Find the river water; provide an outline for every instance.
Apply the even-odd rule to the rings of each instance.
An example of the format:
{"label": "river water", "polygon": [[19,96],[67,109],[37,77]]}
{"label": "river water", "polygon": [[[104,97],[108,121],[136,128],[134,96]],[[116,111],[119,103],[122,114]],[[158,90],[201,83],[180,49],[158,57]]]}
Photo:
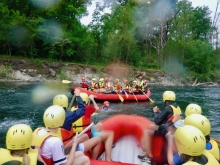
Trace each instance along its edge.
{"label": "river water", "polygon": [[[28,124],[32,127],[33,130],[38,127],[43,126],[43,118],[42,118],[44,111],[48,106],[52,105],[52,101],[53,97],[57,94],[62,93],[66,94],[69,98],[70,101],[72,97],[70,93],[71,84],[53,83],[35,83],[13,82],[0,82],[0,147],[5,147],[5,139],[6,133],[9,127],[15,124],[21,123]],[[211,136],[215,138],[220,139],[220,128],[219,130],[220,122],[220,88],[212,87],[213,88],[203,87],[172,87],[152,86],[151,89],[152,94],[151,97],[155,102],[153,105],[148,102],[140,102],[110,103],[110,111],[99,115],[95,116],[95,120],[101,120],[117,114],[122,114],[141,115],[148,118],[148,119],[153,120],[153,115],[152,108],[157,105],[162,110],[163,104],[162,95],[165,90],[171,90],[175,92],[177,99],[175,99],[184,113],[186,106],[190,103],[197,103],[202,107],[203,113],[210,120],[212,127]],[[101,107],[102,103],[97,103]]]}

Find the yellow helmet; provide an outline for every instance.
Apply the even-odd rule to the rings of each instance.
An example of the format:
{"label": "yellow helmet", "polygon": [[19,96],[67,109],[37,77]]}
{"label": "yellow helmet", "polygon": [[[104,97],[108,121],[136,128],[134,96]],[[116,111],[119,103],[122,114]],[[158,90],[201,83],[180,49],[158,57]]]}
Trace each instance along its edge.
{"label": "yellow helmet", "polygon": [[104,78],[100,78],[100,80],[98,81],[103,82],[104,80]]}
{"label": "yellow helmet", "polygon": [[81,91],[80,96],[85,103],[86,104],[88,104],[89,100],[88,94],[87,94],[83,92],[82,93]]}
{"label": "yellow helmet", "polygon": [[193,126],[189,125],[185,125],[178,128],[177,129],[174,134],[175,142],[177,149],[180,154],[184,154],[192,156],[198,156],[202,155],[206,145],[206,140],[203,134],[200,130]]}
{"label": "yellow helmet", "polygon": [[9,128],[6,135],[6,145],[7,149],[12,150],[19,150],[26,149],[30,148],[32,141],[32,132],[33,134],[31,127],[25,124],[17,124]]}
{"label": "yellow helmet", "polygon": [[65,111],[62,106],[57,105],[53,105],[49,107],[45,110],[43,117],[44,123],[47,128],[57,128],[62,126],[64,122],[65,118]]}
{"label": "yellow helmet", "polygon": [[92,81],[96,81],[96,78],[92,78]]}
{"label": "yellow helmet", "polygon": [[59,105],[65,108],[69,107],[68,106],[68,100],[67,96],[63,94],[58,94],[60,95],[56,95],[53,100],[53,105]]}
{"label": "yellow helmet", "polygon": [[137,83],[136,79],[135,81],[134,79],[133,83]]}
{"label": "yellow helmet", "polygon": [[175,93],[172,91],[165,91],[163,94],[163,100],[164,102],[168,100],[169,101],[175,101],[176,97]]}
{"label": "yellow helmet", "polygon": [[191,114],[191,115],[186,117],[184,121],[184,125],[191,125],[199,129],[204,135],[205,136],[209,135],[210,134],[211,126],[210,122],[209,121],[205,116],[198,114]]}
{"label": "yellow helmet", "polygon": [[200,106],[197,104],[189,104],[186,108],[185,112],[185,116],[188,116],[192,114],[202,114],[202,110]]}

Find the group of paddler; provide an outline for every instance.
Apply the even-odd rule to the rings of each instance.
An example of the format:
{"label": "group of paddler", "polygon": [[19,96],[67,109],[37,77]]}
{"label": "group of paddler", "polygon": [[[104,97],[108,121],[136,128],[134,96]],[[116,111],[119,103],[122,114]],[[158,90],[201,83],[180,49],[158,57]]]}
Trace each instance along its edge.
{"label": "group of paddler", "polygon": [[110,78],[106,77],[104,78],[100,78],[98,82],[97,82],[96,78],[92,78],[92,80],[90,84],[84,77],[80,78],[83,80],[80,82],[79,83],[81,84],[82,88],[84,88],[88,90],[90,90],[97,93],[111,93],[126,94],[130,94],[128,93],[135,94],[142,94],[147,93],[148,88],[146,79],[143,79],[143,76],[140,76],[138,80],[133,80],[132,84],[131,85],[127,79],[122,80],[124,81],[122,83],[119,79],[115,79],[113,83]]}
{"label": "group of paddler", "polygon": [[[106,161],[111,161],[111,151],[113,144],[113,138],[114,136],[112,131],[106,131],[102,129],[102,124],[98,122],[95,126],[92,122],[92,114],[99,111],[100,109],[96,103],[93,95],[88,96],[86,93],[82,93],[79,89],[75,89],[73,98],[76,98],[78,106],[74,106],[70,105],[71,109],[70,111],[69,109],[67,96],[63,94],[56,95],[53,100],[53,105],[49,107],[44,111],[43,120],[45,127],[39,127],[33,132],[30,126],[25,124],[17,124],[9,128],[6,135],[6,149],[0,148],[0,164],[5,164],[44,165],[70,165],[89,165],[91,160],[83,153],[90,153],[90,159],[96,159],[98,156],[100,146],[103,141],[106,153],[105,156]],[[105,102],[103,109],[109,106],[109,102]],[[94,106],[89,105],[90,101]]]}
{"label": "group of paddler", "polygon": [[[55,96],[53,100],[53,105],[49,107],[44,111],[43,120],[45,127],[39,127],[33,132],[29,125],[23,124],[17,124],[9,128],[6,135],[6,149],[0,148],[0,164],[15,164],[34,165],[38,164],[57,165],[90,165],[89,158],[84,154],[90,152],[90,159],[97,159],[100,145],[103,141],[105,148],[105,157],[106,161],[111,161],[111,150],[113,145],[114,131],[107,131],[102,128],[102,123],[100,122],[93,126],[91,115],[100,110],[94,99],[93,95],[88,96],[86,93],[81,93],[79,89],[75,89],[73,98],[77,97],[77,107],[68,106],[68,99],[66,95],[62,94]],[[209,121],[206,117],[202,115],[202,110],[200,106],[196,104],[189,104],[186,108],[185,113],[186,119],[181,118],[182,111],[176,102],[176,94],[172,91],[165,91],[163,94],[164,108],[161,112],[157,106],[153,108],[155,123],[151,124],[149,129],[145,130],[142,139],[142,147],[144,154],[137,157],[142,161],[155,163],[157,159],[153,157],[151,144],[153,136],[161,136],[167,139],[168,146],[166,158],[168,165],[196,165],[200,164],[215,165],[219,164],[219,152],[218,147],[215,141],[211,140],[210,135],[211,126]],[[90,99],[93,105],[89,105]],[[70,111],[68,107],[72,107]],[[79,135],[77,132],[81,132]]]}
{"label": "group of paddler", "polygon": [[210,122],[202,113],[201,107],[197,104],[190,104],[186,107],[185,114],[185,119],[182,118],[182,112],[180,108],[176,102],[176,94],[172,91],[165,91],[163,94],[164,105],[165,104],[164,108],[161,112],[157,106],[153,108],[155,123],[151,124],[149,129],[144,131],[144,135],[142,139],[142,143],[143,155],[138,155],[139,159],[144,162],[148,162],[154,164],[158,158],[153,156],[152,149],[155,146],[152,146],[152,141],[153,137],[160,136],[164,137],[167,142],[167,154],[164,160],[163,164],[176,165],[219,165],[219,150],[218,145],[216,141],[212,140],[210,136],[211,126]]}

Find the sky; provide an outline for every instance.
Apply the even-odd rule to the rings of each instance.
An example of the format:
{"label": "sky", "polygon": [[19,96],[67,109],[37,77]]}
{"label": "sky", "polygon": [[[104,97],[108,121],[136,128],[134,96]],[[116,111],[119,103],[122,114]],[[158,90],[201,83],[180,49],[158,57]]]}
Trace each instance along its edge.
{"label": "sky", "polygon": [[[212,18],[214,18],[215,10],[216,10],[217,2],[219,0],[190,0],[192,3],[193,7],[202,6],[204,5],[209,7],[212,12],[211,15]],[[83,17],[81,20],[82,24],[87,25],[91,22],[92,14],[95,8],[95,5],[96,7],[94,0],[92,4],[92,5],[88,7],[89,15],[87,17]],[[218,12],[220,12],[220,3],[219,6]],[[107,9],[106,12],[110,13],[109,9],[108,11]],[[99,1],[101,0],[97,0]]]}
{"label": "sky", "polygon": [[[204,5],[210,7],[208,8],[212,11],[211,15],[213,19],[214,18],[215,10],[216,10],[217,2],[219,0],[190,0],[192,3],[193,7],[202,6]],[[218,12],[220,12],[220,3],[219,6]]]}

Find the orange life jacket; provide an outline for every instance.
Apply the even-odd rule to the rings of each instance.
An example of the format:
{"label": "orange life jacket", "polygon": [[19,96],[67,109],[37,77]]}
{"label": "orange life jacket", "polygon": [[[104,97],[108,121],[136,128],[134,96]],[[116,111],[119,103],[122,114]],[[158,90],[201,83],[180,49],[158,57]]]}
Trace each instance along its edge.
{"label": "orange life jacket", "polygon": [[[73,132],[77,133],[75,132],[81,132],[88,126],[89,126],[92,120],[92,117],[88,118],[84,116],[83,116],[80,118],[72,124],[73,130]],[[77,109],[77,106],[73,107],[72,107],[71,111],[73,111]]]}

